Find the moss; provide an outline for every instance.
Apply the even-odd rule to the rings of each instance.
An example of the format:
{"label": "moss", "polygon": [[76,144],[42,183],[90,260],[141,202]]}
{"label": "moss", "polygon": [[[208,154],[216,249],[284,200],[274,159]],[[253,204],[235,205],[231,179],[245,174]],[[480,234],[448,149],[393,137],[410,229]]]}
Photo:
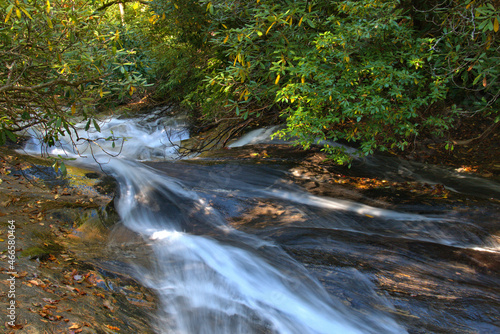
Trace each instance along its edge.
{"label": "moss", "polygon": [[28,248],[21,251],[21,256],[25,256],[33,259],[46,260],[51,255],[55,255],[61,253],[65,248],[53,240],[54,236],[50,233],[32,232],[33,239],[39,239],[37,245]]}

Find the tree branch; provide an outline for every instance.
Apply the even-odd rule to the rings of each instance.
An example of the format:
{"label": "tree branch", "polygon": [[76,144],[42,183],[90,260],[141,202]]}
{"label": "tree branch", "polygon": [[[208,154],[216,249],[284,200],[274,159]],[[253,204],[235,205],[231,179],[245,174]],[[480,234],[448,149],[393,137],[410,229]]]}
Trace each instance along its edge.
{"label": "tree branch", "polygon": [[457,140],[453,141],[453,144],[458,145],[467,145],[475,141],[484,139],[485,138],[491,133],[492,133],[495,128],[500,124],[500,122],[496,122],[496,123],[491,124],[482,134],[474,138],[473,138],[466,140]]}
{"label": "tree branch", "polygon": [[142,4],[147,5],[149,4],[149,1],[139,0],[115,0],[105,4],[98,8],[97,9],[96,11],[102,11],[106,9],[111,6],[122,3],[129,3],[138,2]]}
{"label": "tree branch", "polygon": [[62,79],[57,79],[30,87],[24,86],[16,86],[12,84],[0,87],[0,92],[15,91],[23,91],[34,92],[41,89],[58,85],[63,85],[67,86],[78,87],[79,85],[95,81],[103,78],[103,76],[99,76],[93,78],[81,80],[74,82],[69,81]]}

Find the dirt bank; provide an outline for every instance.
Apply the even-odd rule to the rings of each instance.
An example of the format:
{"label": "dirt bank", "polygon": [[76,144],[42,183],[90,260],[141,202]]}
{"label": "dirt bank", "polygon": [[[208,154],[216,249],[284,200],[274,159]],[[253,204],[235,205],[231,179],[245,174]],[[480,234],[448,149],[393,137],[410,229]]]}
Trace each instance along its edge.
{"label": "dirt bank", "polygon": [[[97,192],[93,186],[98,182],[93,173],[86,177],[87,171],[70,168],[72,183],[57,179],[27,178],[22,175],[34,175],[50,174],[50,167],[43,167],[47,162],[43,160],[21,157],[11,151],[2,148],[0,171],[0,231],[0,314],[1,318],[0,333],[152,333],[149,323],[156,303],[152,294],[125,275],[112,275],[92,265],[79,246],[83,243],[105,243],[108,226],[103,226],[98,216],[101,209],[111,198]],[[15,261],[11,260],[10,253],[15,254]],[[38,167],[32,166],[33,161]]]}

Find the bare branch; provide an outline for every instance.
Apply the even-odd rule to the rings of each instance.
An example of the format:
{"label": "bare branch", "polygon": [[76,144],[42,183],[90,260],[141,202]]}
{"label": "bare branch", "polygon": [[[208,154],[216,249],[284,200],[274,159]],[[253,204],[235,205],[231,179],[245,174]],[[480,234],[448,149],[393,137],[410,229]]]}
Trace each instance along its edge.
{"label": "bare branch", "polygon": [[139,0],[114,0],[103,5],[96,10],[97,11],[102,11],[114,5],[127,3],[131,3],[138,2],[144,5],[147,5],[151,3],[149,1]]}

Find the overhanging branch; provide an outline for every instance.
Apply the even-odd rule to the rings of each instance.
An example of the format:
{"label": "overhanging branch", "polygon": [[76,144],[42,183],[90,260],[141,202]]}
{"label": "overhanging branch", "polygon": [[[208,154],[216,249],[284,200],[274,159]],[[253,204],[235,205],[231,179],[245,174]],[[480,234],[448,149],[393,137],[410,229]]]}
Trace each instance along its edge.
{"label": "overhanging branch", "polygon": [[17,86],[13,84],[7,84],[1,87],[0,88],[0,93],[4,92],[13,91],[21,91],[34,92],[38,90],[59,85],[69,86],[73,87],[77,87],[83,84],[89,83],[103,78],[105,76],[100,76],[92,78],[86,79],[73,82],[62,79],[57,79],[47,82],[32,86]]}
{"label": "overhanging branch", "polygon": [[122,3],[122,4],[127,3],[129,3],[138,2],[142,4],[147,5],[149,4],[149,1],[139,0],[116,0],[107,3],[98,8],[97,11],[102,11],[114,5]]}

